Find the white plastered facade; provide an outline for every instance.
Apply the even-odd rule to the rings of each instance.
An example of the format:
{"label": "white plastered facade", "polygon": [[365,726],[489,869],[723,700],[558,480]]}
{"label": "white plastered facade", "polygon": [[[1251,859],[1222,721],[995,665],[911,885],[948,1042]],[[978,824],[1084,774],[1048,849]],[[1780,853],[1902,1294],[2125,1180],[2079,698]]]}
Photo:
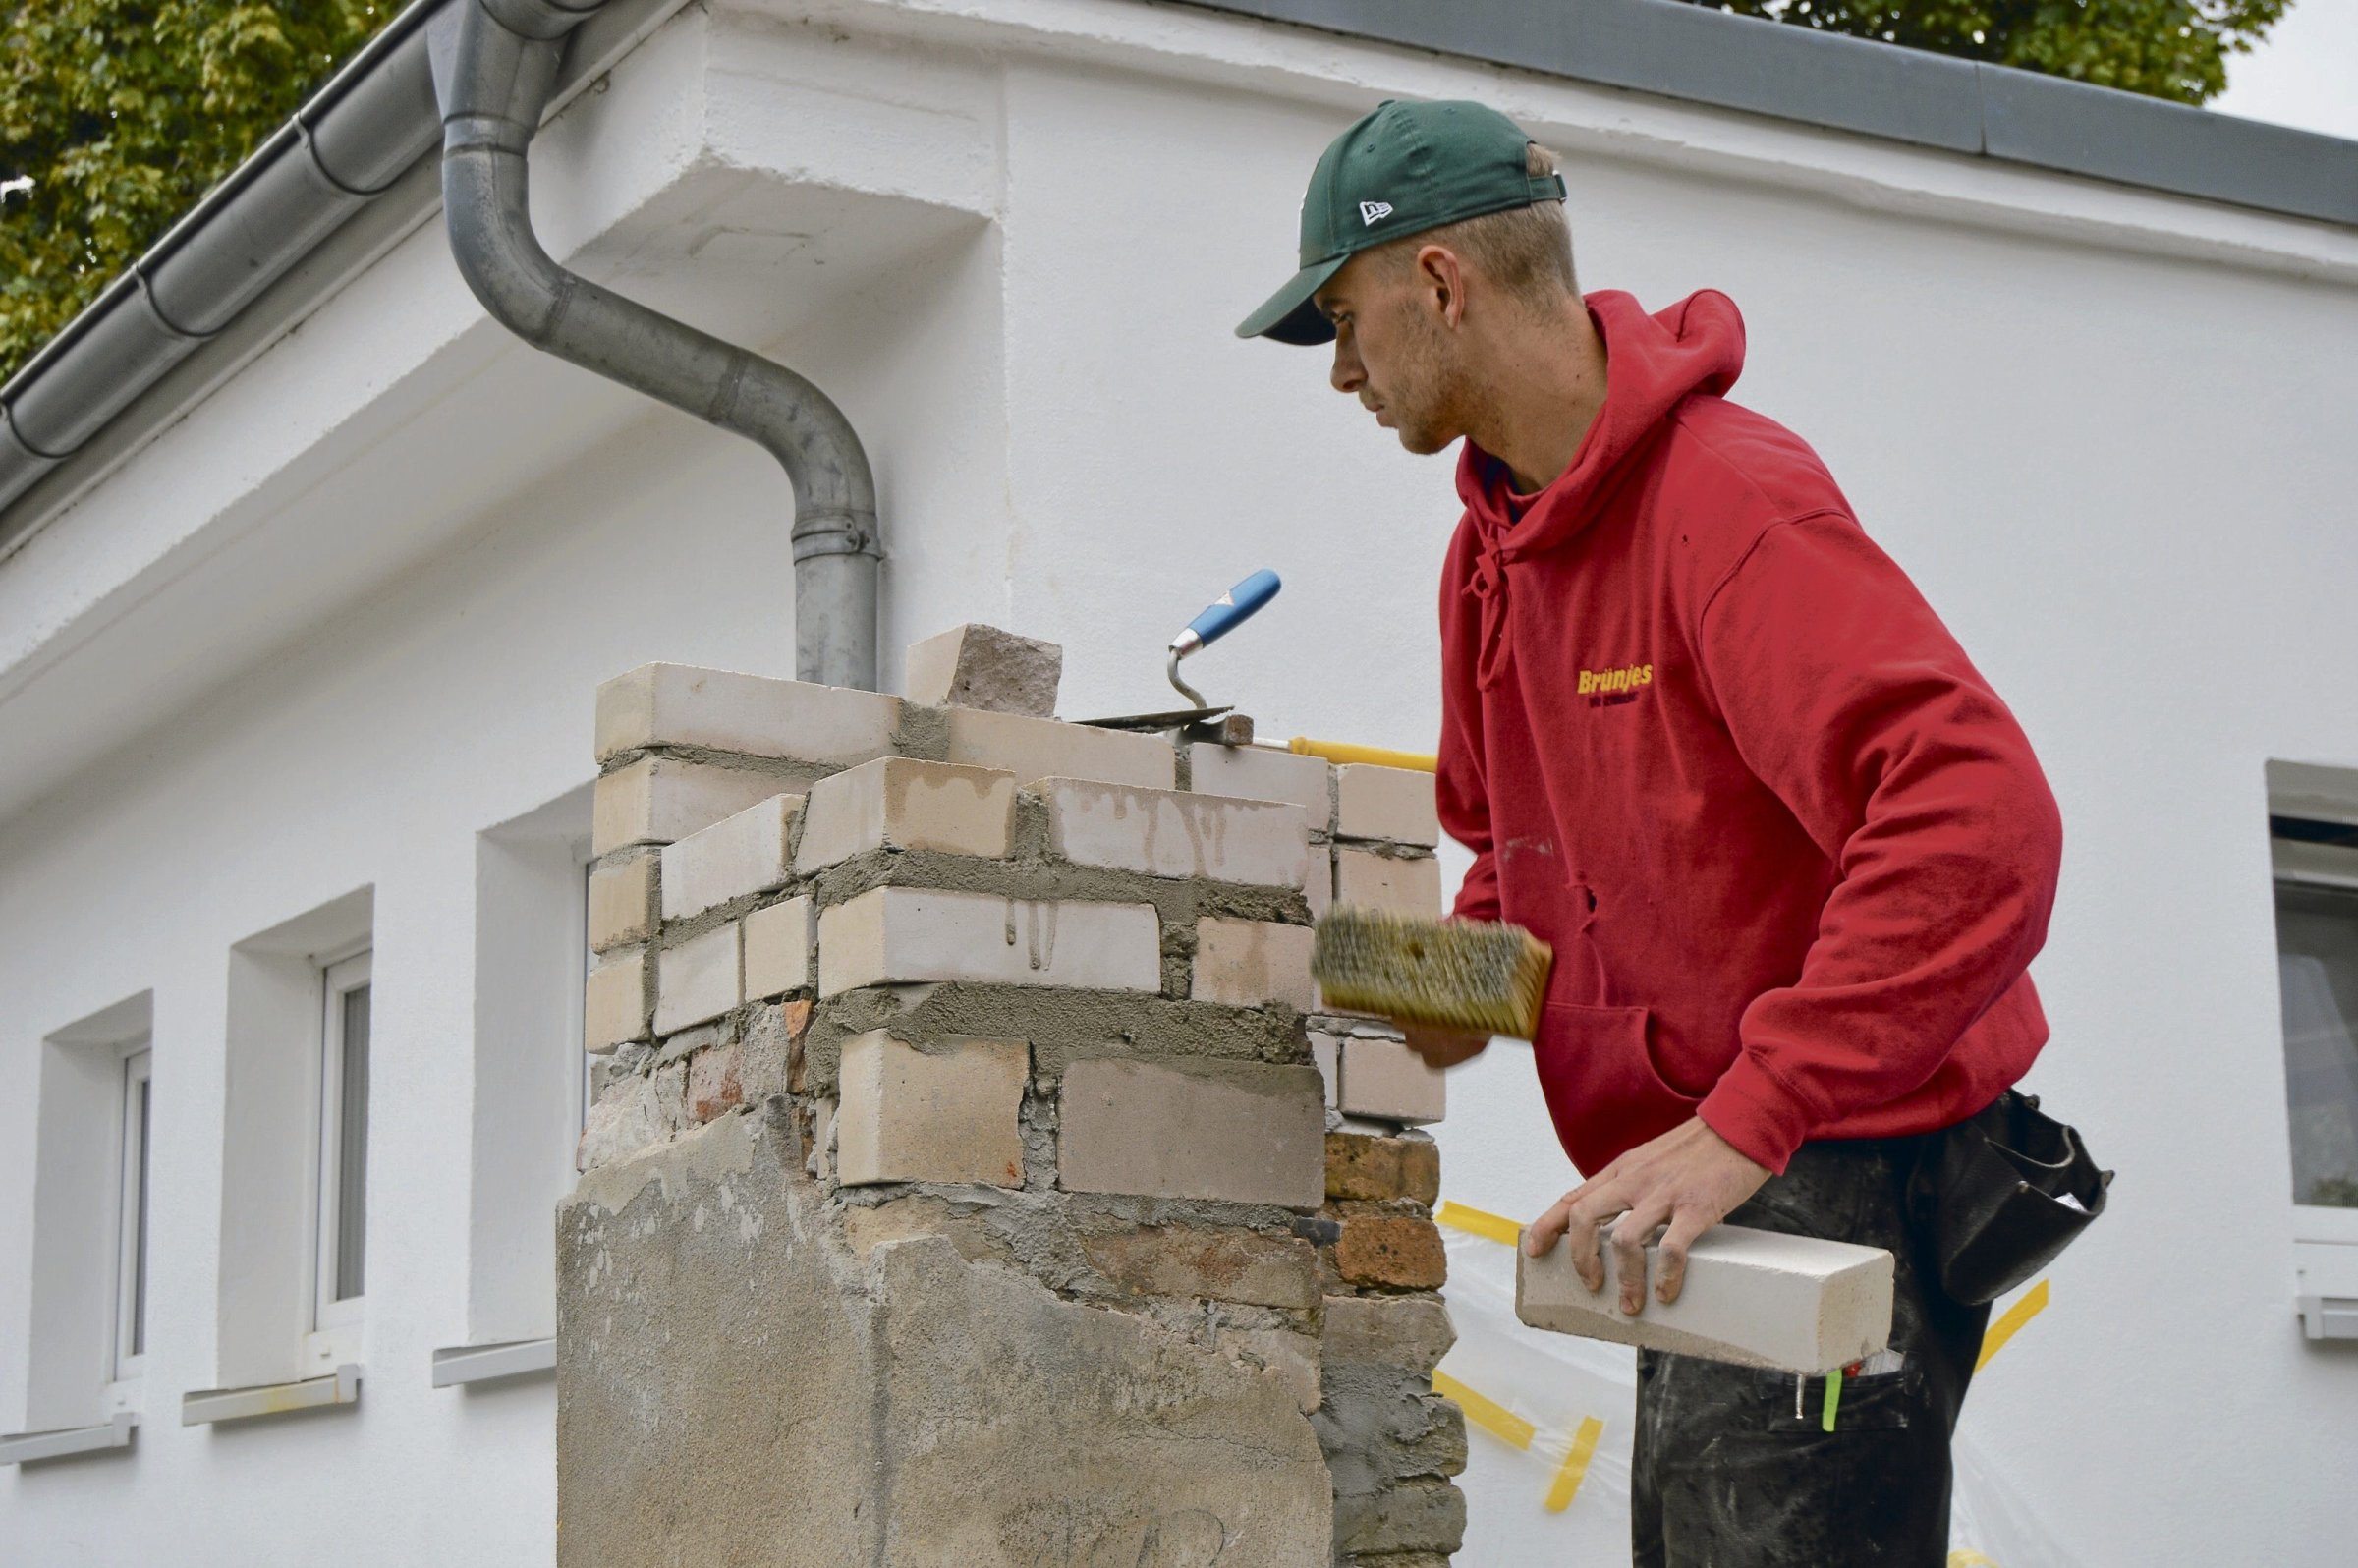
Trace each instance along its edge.
{"label": "white plastered facade", "polygon": [[[566,110],[534,146],[535,209],[552,249],[589,272],[793,364],[846,407],[875,462],[885,516],[885,682],[905,642],[974,619],[1063,643],[1067,715],[1157,706],[1162,639],[1236,578],[1267,565],[1289,586],[1259,621],[1196,661],[1198,683],[1285,734],[1430,750],[1437,724],[1434,575],[1455,510],[1447,461],[1411,459],[1326,384],[1323,355],[1233,340],[1228,328],[1288,270],[1302,179],[1329,136],[1381,96],[1483,96],[1564,153],[1583,280],[1663,306],[1698,286],[1726,290],[1747,313],[1752,363],[1735,396],[1798,428],[2020,714],[2063,802],[2064,889],[2039,976],[2056,1038],[2031,1080],[2122,1172],[2111,1213],[2051,1271],[2051,1304],[1993,1362],[1965,1418],[1974,1442],[2067,1561],[2335,1563],[2348,1551],[2358,1356],[2303,1342],[2297,1323],[2263,762],[2358,765],[2358,623],[2345,366],[2358,357],[2358,234],[1130,0],[836,0],[686,9]],[[344,287],[0,562],[0,1428],[55,1425],[34,1312],[43,1062],[136,999],[152,1038],[155,1134],[143,1426],[132,1450],[0,1471],[0,1556],[29,1563],[527,1563],[553,1559],[551,1385],[428,1386],[434,1348],[534,1334],[535,1244],[510,1197],[558,1177],[566,1112],[505,1115],[508,1095],[574,1093],[563,1043],[568,871],[586,835],[592,686],[649,658],[791,674],[788,494],[763,454],[530,351],[481,317],[420,194],[417,226],[352,260]],[[253,1327],[241,1137],[310,1137],[245,1081],[237,956],[359,910],[375,956],[366,1309],[359,1406],[230,1426],[178,1426],[180,1398],[271,1364]],[[1452,1079],[1443,1196],[1528,1217],[1570,1183],[1521,1053],[1504,1044]],[[1560,1522],[1475,1433],[1468,1564],[1543,1561]]]}

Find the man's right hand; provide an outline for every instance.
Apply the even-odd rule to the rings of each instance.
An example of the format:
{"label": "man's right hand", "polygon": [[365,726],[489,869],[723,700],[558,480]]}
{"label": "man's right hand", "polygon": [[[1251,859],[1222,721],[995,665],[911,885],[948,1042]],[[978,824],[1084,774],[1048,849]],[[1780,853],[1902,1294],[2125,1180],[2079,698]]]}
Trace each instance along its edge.
{"label": "man's right hand", "polygon": [[1394,1020],[1411,1048],[1432,1068],[1437,1070],[1454,1066],[1471,1059],[1487,1048],[1491,1036],[1488,1034]]}

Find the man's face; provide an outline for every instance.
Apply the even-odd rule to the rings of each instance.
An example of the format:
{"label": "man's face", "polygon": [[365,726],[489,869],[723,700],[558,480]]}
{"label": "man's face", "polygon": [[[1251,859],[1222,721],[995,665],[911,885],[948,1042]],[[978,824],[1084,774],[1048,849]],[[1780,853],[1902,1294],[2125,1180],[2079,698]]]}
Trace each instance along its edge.
{"label": "man's face", "polygon": [[1336,331],[1331,384],[1376,414],[1377,423],[1395,430],[1403,447],[1419,455],[1438,452],[1462,435],[1462,368],[1456,362],[1457,343],[1445,322],[1436,294],[1416,263],[1415,252],[1390,250],[1357,254],[1313,298]]}

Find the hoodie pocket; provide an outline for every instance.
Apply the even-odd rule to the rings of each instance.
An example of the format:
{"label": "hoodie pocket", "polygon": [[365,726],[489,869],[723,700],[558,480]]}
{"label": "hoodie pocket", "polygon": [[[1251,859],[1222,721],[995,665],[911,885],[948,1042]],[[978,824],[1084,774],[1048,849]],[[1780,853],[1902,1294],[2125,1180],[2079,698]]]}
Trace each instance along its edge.
{"label": "hoodie pocket", "polygon": [[1547,1002],[1534,1052],[1544,1095],[1563,1147],[1584,1173],[1594,1174],[1618,1153],[1690,1119],[1701,1099],[1672,1088],[1657,1071],[1651,1052],[1649,1008],[1641,1006],[1614,1007]]}

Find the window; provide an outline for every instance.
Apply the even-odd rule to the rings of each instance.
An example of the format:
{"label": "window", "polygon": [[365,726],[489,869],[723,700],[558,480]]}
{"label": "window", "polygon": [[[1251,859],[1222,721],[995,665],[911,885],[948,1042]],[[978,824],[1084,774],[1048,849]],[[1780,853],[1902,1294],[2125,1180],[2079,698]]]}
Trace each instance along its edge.
{"label": "window", "polygon": [[360,1321],[365,1288],[366,1186],[370,1026],[370,957],[364,952],[326,966],[323,971],[316,1198],[317,1242],[314,1257],[314,1330],[331,1331]]}
{"label": "window", "polygon": [[146,1240],[150,1230],[151,996],[140,992],[44,1036],[37,1056],[28,1194],[31,1229],[26,1349],[26,1427],[29,1431],[94,1428],[120,1413],[140,1413],[149,1292]]}
{"label": "window", "polygon": [[2273,859],[2275,874],[2275,914],[2290,1137],[2293,1203],[2308,1207],[2358,1210],[2358,825],[2281,814],[2272,816]]}
{"label": "window", "polygon": [[149,1158],[151,1119],[151,1051],[142,1038],[128,1051],[123,1060],[117,1196],[117,1249],[113,1380],[119,1385],[140,1377],[143,1366],[148,1286]]}

